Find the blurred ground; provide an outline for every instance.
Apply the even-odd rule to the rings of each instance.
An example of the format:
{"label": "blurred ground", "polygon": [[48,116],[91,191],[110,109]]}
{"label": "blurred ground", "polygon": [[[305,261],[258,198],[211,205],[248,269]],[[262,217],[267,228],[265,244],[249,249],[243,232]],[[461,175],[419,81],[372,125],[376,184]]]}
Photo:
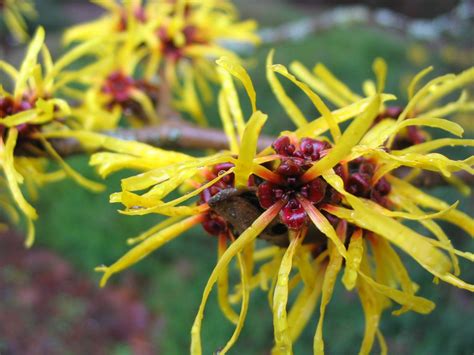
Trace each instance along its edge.
{"label": "blurred ground", "polygon": [[0,237],[0,349],[1,355],[18,354],[120,354],[132,352],[138,354],[156,354],[158,349],[152,340],[160,327],[160,318],[151,314],[143,304],[137,291],[139,288],[131,274],[121,285],[100,290],[94,282],[78,273],[69,263],[55,253],[43,248],[25,250],[21,236],[13,233],[2,233]]}
{"label": "blurred ground", "polygon": [[[120,189],[120,176],[127,176],[126,172],[108,179],[106,194],[94,195],[78,188],[69,180],[44,188],[36,205],[40,213],[37,242],[31,251],[21,249],[17,236],[0,236],[0,354],[85,354],[144,354],[148,352],[180,355],[188,352],[191,326],[206,281],[216,261],[216,242],[198,227],[158,251],[131,269],[113,278],[105,290],[97,289],[99,276],[92,271],[96,265],[112,263],[127,250],[126,239],[136,235],[157,221],[156,217],[127,217],[116,213],[117,206],[108,204],[108,194]],[[353,89],[360,92],[362,80],[372,76],[371,64],[376,55],[385,58],[389,65],[388,89],[405,100],[403,87],[409,77],[427,65],[434,64],[437,73],[463,70],[463,66],[474,64],[470,54],[463,55],[454,44],[454,62],[446,61],[441,46],[428,47],[395,34],[364,26],[343,26],[291,43],[281,43],[276,51],[275,62],[288,64],[296,58],[310,67],[319,61],[323,62]],[[435,285],[425,271],[408,261],[413,279],[422,286],[420,294],[437,302],[437,309],[429,315],[406,314],[396,318],[385,312],[381,327],[393,354],[473,354],[472,321],[474,314],[474,302],[471,294],[444,284]],[[325,341],[328,354],[352,354],[357,352],[363,333],[363,318],[357,295],[345,292],[339,285],[328,309],[325,326]],[[264,293],[256,292],[252,295],[249,315],[243,333],[231,354],[267,354],[272,344],[271,314]],[[96,16],[97,9],[81,2],[40,0],[41,19],[47,25],[49,42],[59,48],[59,31],[67,24]],[[296,5],[292,2],[239,0],[237,4],[244,15],[256,18],[265,26],[276,25],[308,15],[319,8]],[[269,48],[265,46],[256,52],[257,59],[250,62],[260,108],[271,116],[265,132],[274,133],[289,127],[266,82],[262,68]],[[221,315],[212,297],[205,315],[203,335],[205,349],[216,349],[224,344],[232,332],[232,327]],[[452,188],[437,188],[432,192],[450,203],[461,199],[461,208],[473,214],[473,199],[465,198]],[[295,347],[295,354],[309,354],[312,350],[312,339],[317,320],[313,319]],[[473,250],[474,243],[458,229],[445,227],[458,249]],[[307,113],[313,113],[311,103],[297,90],[288,84],[287,91]],[[68,162],[90,177],[98,178],[88,169],[86,157],[73,157]],[[474,278],[472,264],[462,263],[463,277],[472,282]],[[472,117],[465,122],[468,130],[474,131]],[[216,111],[209,110],[210,119],[216,124]],[[460,150],[455,153],[472,154],[472,151]]]}

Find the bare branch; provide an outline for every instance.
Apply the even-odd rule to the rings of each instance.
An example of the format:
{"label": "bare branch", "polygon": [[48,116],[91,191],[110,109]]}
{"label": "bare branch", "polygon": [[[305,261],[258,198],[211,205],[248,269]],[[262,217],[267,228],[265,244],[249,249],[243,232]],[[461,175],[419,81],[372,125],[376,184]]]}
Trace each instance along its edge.
{"label": "bare branch", "polygon": [[[227,137],[224,132],[218,129],[193,125],[178,118],[174,118],[163,122],[156,126],[149,126],[137,129],[125,128],[118,128],[114,130],[100,132],[106,135],[125,140],[133,140],[149,144],[157,147],[161,147],[171,149],[194,149],[199,150],[210,149],[219,150],[228,149],[229,145]],[[64,157],[72,155],[84,153],[84,149],[78,141],[72,138],[70,139],[56,139],[51,141],[57,152]],[[261,136],[259,142],[259,149],[263,149],[271,145],[274,139],[273,137]]]}
{"label": "bare branch", "polygon": [[[157,126],[150,126],[138,129],[124,128],[119,128],[115,130],[101,132],[104,134],[113,137],[125,140],[133,140],[149,144],[158,147],[173,149],[180,149],[201,150],[210,149],[219,150],[228,149],[229,146],[227,137],[221,130],[207,127],[200,127],[184,121],[177,117],[163,122]],[[74,139],[53,139],[52,143],[57,152],[64,157],[72,155],[84,153],[84,149],[78,141]],[[441,175],[430,171],[424,171],[411,182],[415,185],[428,188],[450,184]],[[469,186],[474,186],[474,176],[464,171],[461,171],[453,174]],[[261,135],[258,148],[261,150],[271,145],[275,137]],[[409,170],[401,168],[394,173],[400,177],[404,177]]]}

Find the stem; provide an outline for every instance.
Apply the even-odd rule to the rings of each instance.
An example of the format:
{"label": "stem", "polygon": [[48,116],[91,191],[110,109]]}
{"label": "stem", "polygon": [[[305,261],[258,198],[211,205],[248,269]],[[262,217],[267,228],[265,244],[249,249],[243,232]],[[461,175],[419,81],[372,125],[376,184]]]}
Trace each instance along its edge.
{"label": "stem", "polygon": [[[169,119],[156,126],[149,126],[137,129],[127,128],[118,128],[114,130],[100,132],[103,134],[113,137],[125,140],[133,140],[149,144],[158,147],[162,147],[170,149],[192,149],[201,150],[208,149],[221,150],[228,149],[229,143],[226,135],[220,129],[200,127],[183,121],[179,119]],[[51,141],[56,151],[63,157],[84,153],[84,149],[78,141],[72,138],[70,139],[56,139]],[[273,141],[273,137],[261,136],[258,143],[258,149],[260,150],[270,146]]]}

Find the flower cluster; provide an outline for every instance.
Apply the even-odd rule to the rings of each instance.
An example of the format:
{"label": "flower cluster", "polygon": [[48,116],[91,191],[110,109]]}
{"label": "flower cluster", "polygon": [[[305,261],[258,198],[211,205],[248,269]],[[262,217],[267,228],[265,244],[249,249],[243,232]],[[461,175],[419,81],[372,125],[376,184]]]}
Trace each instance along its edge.
{"label": "flower cluster", "polygon": [[[2,80],[0,91],[0,160],[8,187],[18,207],[26,218],[29,228],[27,244],[31,245],[34,233],[33,222],[37,217],[36,211],[25,198],[20,186],[24,184],[33,198],[36,194],[36,187],[50,181],[55,181],[67,175],[92,190],[101,190],[103,186],[82,177],[66,164],[50,143],[50,139],[74,138],[80,141],[86,149],[116,148],[116,141],[91,132],[115,129],[120,125],[145,126],[159,123],[162,116],[162,107],[168,114],[172,105],[184,112],[191,113],[201,124],[205,122],[195,84],[207,87],[206,80],[197,73],[212,73],[215,81],[218,75],[208,57],[223,53],[236,58],[232,51],[222,48],[217,42],[226,38],[254,42],[258,42],[253,21],[239,22],[234,7],[226,1],[210,2],[178,1],[126,1],[122,3],[110,0],[99,3],[109,12],[98,20],[71,28],[64,34],[65,45],[80,41],[55,62],[44,43],[45,31],[40,27],[31,42],[20,70],[3,61],[0,62],[0,69],[12,79],[13,92],[6,91],[11,86]],[[33,13],[29,1],[10,2],[0,2],[5,18],[10,19],[22,12]],[[48,160],[56,161],[62,168],[59,172],[48,171]],[[211,29],[209,23],[216,24]],[[185,43],[180,42],[184,35]],[[74,69],[69,68],[74,62]]]}
{"label": "flower cluster", "polygon": [[[30,196],[37,196],[36,188],[48,182],[56,181],[63,178],[67,175],[83,186],[95,191],[103,190],[103,185],[88,180],[80,175],[64,162],[48,140],[47,135],[52,132],[73,129],[77,128],[77,123],[70,119],[71,109],[67,101],[59,97],[59,92],[79,75],[81,71],[67,72],[66,67],[81,55],[81,49],[66,54],[54,64],[48,50],[44,43],[45,32],[40,27],[29,46],[24,60],[19,71],[5,61],[0,61],[0,68],[13,80],[13,91],[9,92],[0,85],[0,169],[2,173],[1,188],[9,190],[15,204],[25,217],[28,225],[28,234],[26,245],[31,246],[34,239],[34,229],[33,222],[37,217],[37,212],[25,198],[20,188],[20,184],[25,184],[28,189]],[[48,158],[56,162],[62,168],[57,171],[48,171]],[[42,63],[37,59],[42,52]],[[11,206],[7,209],[12,211],[15,207]],[[17,215],[11,211],[9,215]],[[13,220],[19,220],[16,216]]]}
{"label": "flower cluster", "polygon": [[[141,242],[113,264],[96,268],[103,272],[102,285],[114,274],[127,268],[196,224],[200,224],[207,233],[218,237],[219,259],[208,280],[192,330],[191,354],[202,354],[200,333],[206,303],[213,287],[217,283],[219,303],[224,314],[237,328],[219,353],[226,353],[238,338],[246,317],[251,290],[260,287],[268,291],[274,319],[274,354],[292,354],[292,346],[314,313],[320,299],[319,319],[314,338],[314,353],[324,353],[323,330],[324,317],[339,273],[343,270],[342,281],[347,290],[357,290],[366,320],[365,333],[359,353],[368,354],[377,338],[383,353],[387,348],[378,326],[381,315],[393,302],[402,306],[395,314],[413,311],[424,314],[432,311],[434,303],[416,294],[417,290],[394,247],[411,257],[436,278],[474,292],[474,286],[460,279],[458,256],[473,261],[473,254],[455,249],[436,220],[449,221],[473,236],[474,221],[455,207],[427,194],[397,175],[397,168],[435,171],[450,179],[455,171],[474,172],[472,158],[456,161],[433,151],[446,146],[474,146],[473,140],[451,138],[431,139],[422,126],[434,127],[461,137],[463,130],[458,124],[441,118],[462,109],[465,99],[434,108],[434,103],[474,80],[474,70],[434,79],[416,92],[415,87],[426,71],[417,76],[410,87],[408,104],[399,111],[385,105],[395,96],[383,93],[387,68],[380,58],[373,63],[377,81],[365,84],[366,97],[357,96],[325,69],[318,69],[321,79],[307,74],[301,65],[292,65],[307,84],[299,80],[282,65],[273,65],[271,52],[267,62],[267,77],[277,99],[298,128],[291,132],[284,132],[268,147],[259,149],[259,133],[268,117],[257,109],[256,92],[248,74],[239,64],[228,58],[218,59],[218,71],[222,84],[219,99],[220,115],[231,149],[200,158],[130,142],[118,142],[112,152],[95,153],[90,162],[104,175],[123,168],[134,168],[143,172],[122,180],[122,191],[111,195],[111,201],[123,204],[127,215],[158,213],[170,217],[129,242]],[[311,101],[321,117],[309,121],[285,92],[276,74],[295,84]],[[233,80],[241,81],[250,100],[251,117],[245,121]],[[235,257],[240,271],[240,284],[229,294],[228,266]],[[418,222],[427,232],[422,234],[402,223],[409,220]],[[331,111],[317,92],[340,108]],[[261,248],[256,245],[257,237],[266,240],[272,246]],[[167,196],[178,189],[183,194],[168,201]],[[232,304],[241,303],[240,314],[236,313]],[[340,124],[350,120],[346,128]]]}
{"label": "flower cluster", "polygon": [[[160,87],[162,106],[167,105],[190,115],[200,124],[207,124],[201,101],[209,102],[213,95],[208,83],[217,81],[217,74],[211,59],[224,55],[238,59],[237,55],[223,46],[222,41],[226,40],[257,44],[259,39],[255,32],[257,24],[253,21],[239,21],[236,9],[228,0],[212,1],[192,1],[188,0],[166,1],[149,1],[145,3],[140,0],[129,1],[122,3],[111,0],[99,3],[107,10],[106,14],[96,20],[73,27],[66,32],[64,38],[66,43],[79,42],[95,42],[103,49],[99,52],[92,50],[91,54],[98,56],[96,70],[83,80],[90,89],[83,94],[77,91],[77,96],[84,101],[85,107],[77,113],[78,117],[90,116],[88,125],[103,128],[114,128],[122,115],[136,124],[157,123],[159,118],[153,111],[157,105],[157,88]],[[109,90],[111,84],[126,85],[128,94],[123,97],[114,96],[114,90]],[[97,122],[92,122],[94,117],[105,117],[110,116],[104,124],[100,118]],[[111,78],[121,78],[121,83],[111,82]],[[131,85],[137,80],[141,85]],[[96,110],[94,115],[86,114]]]}

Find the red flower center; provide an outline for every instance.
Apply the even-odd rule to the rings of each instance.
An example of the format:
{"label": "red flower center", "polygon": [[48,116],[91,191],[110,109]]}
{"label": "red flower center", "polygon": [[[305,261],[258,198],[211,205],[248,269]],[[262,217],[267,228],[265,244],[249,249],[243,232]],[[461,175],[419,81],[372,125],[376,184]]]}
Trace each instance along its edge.
{"label": "red flower center", "polygon": [[[124,8],[121,14],[118,26],[118,32],[122,32],[126,30],[128,26],[128,18],[127,13]],[[139,6],[134,10],[134,14],[135,19],[142,23],[145,23],[147,19],[146,16],[145,10],[143,7]]]}
{"label": "red flower center", "polygon": [[275,141],[272,145],[276,153],[280,155],[280,162],[272,171],[282,177],[283,184],[277,184],[266,181],[259,184],[257,190],[257,197],[262,208],[267,209],[279,200],[284,200],[286,203],[280,212],[280,219],[289,229],[300,229],[307,221],[307,215],[297,198],[302,196],[316,205],[325,199],[327,184],[323,179],[317,178],[307,183],[302,183],[300,177],[311,167],[313,162],[319,160],[331,146],[328,142],[308,138],[304,138],[299,142],[292,142],[288,136],[282,136]]}
{"label": "red flower center", "polygon": [[[424,131],[420,128],[416,126],[409,126],[404,130],[403,130],[397,134],[392,144],[392,148],[396,150],[402,149],[418,144],[422,143],[426,141],[426,135]],[[387,118],[397,119],[403,111],[403,107],[393,106],[392,107],[388,106],[385,111],[378,115],[373,124],[375,124]]]}
{"label": "red flower center", "polygon": [[157,31],[157,35],[161,42],[161,49],[165,57],[170,60],[175,62],[179,60],[184,57],[184,47],[194,44],[202,44],[206,42],[199,35],[198,28],[192,25],[188,25],[183,28],[182,33],[184,37],[184,46],[176,46],[175,42],[171,36],[169,35],[168,30],[165,26],[161,26]]}
{"label": "red flower center", "polygon": [[149,119],[140,103],[133,99],[132,94],[133,89],[143,92],[155,105],[158,102],[159,88],[145,80],[137,80],[118,71],[116,71],[108,76],[102,88],[102,92],[107,94],[110,96],[110,100],[107,105],[108,110],[112,109],[115,105],[119,105],[123,110],[126,115],[131,115],[144,121]]}
{"label": "red flower center", "polygon": [[[282,184],[271,181],[264,181],[258,184],[257,191],[258,200],[262,208],[267,209],[278,201],[282,200],[286,202],[280,213],[281,222],[291,229],[299,229],[308,222],[308,216],[298,199],[304,198],[317,207],[324,204],[339,204],[343,197],[320,177],[308,182],[302,182],[301,176],[311,167],[313,163],[326,155],[332,144],[325,141],[308,138],[304,138],[297,142],[293,141],[287,136],[282,136],[275,141],[272,146],[281,159],[272,167],[273,172],[281,177]],[[345,166],[339,165],[335,167],[335,171],[344,181],[346,190],[350,193],[357,196],[371,199],[384,206],[388,206],[388,197],[391,187],[387,180],[383,177],[373,184],[373,178],[376,168],[375,162],[363,158],[359,158],[350,162]],[[338,222],[338,218],[329,219],[335,226]]]}
{"label": "red flower center", "polygon": [[[0,118],[4,118],[33,108],[35,104],[35,97],[30,97],[25,95],[20,101],[16,101],[9,97],[0,97]],[[21,140],[39,129],[39,125],[32,125],[27,123],[23,123],[16,126],[19,134],[19,140]],[[5,126],[0,126],[0,135],[4,136],[7,130]]]}
{"label": "red flower center", "polygon": [[109,94],[112,98],[113,104],[122,104],[129,100],[131,92],[135,85],[135,80],[131,77],[126,75],[119,71],[115,71],[107,77],[105,82],[102,88],[102,92]]}
{"label": "red flower center", "polygon": [[[209,234],[217,236],[227,233],[229,228],[228,224],[223,217],[213,211],[209,211],[206,216],[202,224],[203,227]],[[208,203],[211,198],[221,191],[225,189],[234,187],[234,174],[228,174],[215,183],[211,186],[203,190],[200,194],[198,204]],[[206,177],[208,181],[215,179],[219,175],[224,173],[234,166],[232,163],[222,163],[214,166],[211,171],[209,171]]]}

